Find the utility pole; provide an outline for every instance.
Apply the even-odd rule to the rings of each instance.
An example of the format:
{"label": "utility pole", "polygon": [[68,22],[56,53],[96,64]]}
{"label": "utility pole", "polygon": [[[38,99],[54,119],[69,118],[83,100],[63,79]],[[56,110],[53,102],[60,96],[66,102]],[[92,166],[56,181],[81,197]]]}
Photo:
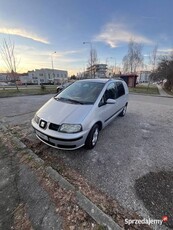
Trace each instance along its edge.
{"label": "utility pole", "polygon": [[[51,62],[53,75],[53,80],[54,78],[55,79],[54,67],[53,58],[53,54],[57,53],[56,52],[55,50],[52,54],[51,52]],[[55,80],[54,80],[54,84],[55,84]]]}

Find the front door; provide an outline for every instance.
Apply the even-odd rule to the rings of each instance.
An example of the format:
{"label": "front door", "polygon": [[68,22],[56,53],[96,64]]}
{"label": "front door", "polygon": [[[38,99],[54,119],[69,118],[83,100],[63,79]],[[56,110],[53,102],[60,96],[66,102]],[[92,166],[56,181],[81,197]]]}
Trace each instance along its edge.
{"label": "front door", "polygon": [[[119,109],[119,104],[117,99],[116,101],[117,95],[117,88],[115,84],[116,83],[110,83],[105,91],[105,92],[99,104],[99,107],[98,112],[99,112],[102,119],[100,119],[104,122],[104,126],[110,122],[111,118],[113,118],[116,113],[117,113]],[[106,104],[106,102],[108,99],[112,99],[116,100],[115,104]]]}

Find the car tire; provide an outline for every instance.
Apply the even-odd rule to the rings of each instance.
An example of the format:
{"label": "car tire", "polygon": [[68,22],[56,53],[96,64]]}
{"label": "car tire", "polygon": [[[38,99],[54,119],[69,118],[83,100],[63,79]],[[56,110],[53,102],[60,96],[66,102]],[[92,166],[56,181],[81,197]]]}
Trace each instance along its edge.
{"label": "car tire", "polygon": [[85,143],[85,147],[86,149],[90,149],[94,148],[97,142],[99,134],[99,125],[97,124],[95,124],[90,131],[88,135]]}
{"label": "car tire", "polygon": [[121,117],[125,116],[127,109],[127,105],[125,105],[122,111],[119,115]]}

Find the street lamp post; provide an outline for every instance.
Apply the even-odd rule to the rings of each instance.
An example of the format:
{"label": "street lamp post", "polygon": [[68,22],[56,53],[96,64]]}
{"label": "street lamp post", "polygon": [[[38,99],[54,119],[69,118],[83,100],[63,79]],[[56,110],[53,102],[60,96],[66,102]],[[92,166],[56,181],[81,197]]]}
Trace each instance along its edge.
{"label": "street lamp post", "polygon": [[[53,54],[57,53],[56,52],[55,50],[52,54],[51,52],[51,62],[53,75],[53,78],[55,78],[54,69],[53,56]],[[55,84],[55,79],[54,82]]]}
{"label": "street lamp post", "polygon": [[83,44],[90,44],[90,73],[92,78],[92,70],[93,60],[92,55],[93,57],[92,50],[92,42],[83,42]]}

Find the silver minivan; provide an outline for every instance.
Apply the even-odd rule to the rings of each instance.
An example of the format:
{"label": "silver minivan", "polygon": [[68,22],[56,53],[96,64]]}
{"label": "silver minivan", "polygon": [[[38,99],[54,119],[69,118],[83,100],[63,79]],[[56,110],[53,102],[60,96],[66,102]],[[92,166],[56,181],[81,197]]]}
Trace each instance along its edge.
{"label": "silver minivan", "polygon": [[126,84],[123,80],[105,79],[88,79],[84,80],[80,80],[75,82],[65,89],[60,93],[52,98],[37,111],[32,121],[32,125],[35,131],[36,135],[41,141],[50,146],[61,149],[72,150],[79,148],[85,145],[86,149],[91,149],[96,145],[100,131],[107,125],[117,116],[124,116],[126,112],[128,103],[128,88]]}

